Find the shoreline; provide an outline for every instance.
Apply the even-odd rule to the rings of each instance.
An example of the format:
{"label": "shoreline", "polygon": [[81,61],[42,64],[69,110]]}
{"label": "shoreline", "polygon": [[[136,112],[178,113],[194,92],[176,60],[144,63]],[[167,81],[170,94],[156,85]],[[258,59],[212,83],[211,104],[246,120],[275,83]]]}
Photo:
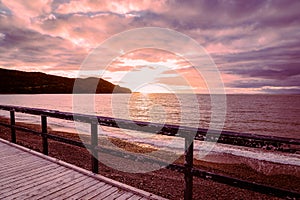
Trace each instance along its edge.
{"label": "shoreline", "polygon": [[[300,168],[294,166],[283,164],[274,164],[269,162],[243,158],[227,154],[210,154],[202,160],[194,160],[195,167],[209,171],[227,175],[234,177],[262,183],[300,192]],[[171,199],[183,199],[183,174],[166,169],[160,169],[156,171],[139,174],[119,171],[100,163],[99,168],[100,174],[124,183],[156,194]],[[277,198],[243,189],[236,188],[226,185],[194,177],[194,198],[199,199],[216,198],[223,199],[235,197],[242,199],[248,198],[257,199],[264,199]],[[65,144],[49,140],[49,155],[56,158],[60,159],[86,169],[90,170],[90,157],[89,153],[86,149]],[[155,147],[139,145],[131,142],[116,138],[108,138],[112,143],[120,148],[130,152],[141,153],[141,154],[153,152],[157,150]],[[37,151],[41,151],[41,137],[19,131],[17,131],[17,143]],[[89,139],[88,135],[79,137],[77,134],[58,131],[54,131],[48,128],[49,133],[61,136],[78,141],[82,139],[88,141]],[[10,141],[10,129],[0,126],[0,137]],[[40,125],[17,122],[17,124],[40,131]],[[120,161],[110,155],[99,154],[99,161],[102,162],[101,157],[118,162]],[[129,161],[125,159],[121,166],[123,167],[135,165],[138,161]],[[107,147],[105,143],[100,138],[99,143],[100,146]],[[8,118],[0,117],[1,122],[8,122]],[[183,159],[181,156],[176,162],[182,164]],[[175,182],[179,181],[182,185],[180,188]],[[216,162],[222,160],[228,163]]]}
{"label": "shoreline", "polygon": [[[205,148],[205,144],[201,141],[195,140],[194,147],[195,152],[194,157],[201,160],[204,159],[202,155],[209,151],[209,154],[226,154],[236,156],[239,158],[242,157],[251,159],[255,159],[262,162],[268,162],[282,164],[295,165],[300,167],[300,149],[295,153],[291,153],[279,151],[266,151],[262,148],[254,148],[241,146],[237,146],[228,144],[223,144],[219,143],[215,144],[214,148],[210,149]],[[184,141],[181,141],[178,137],[168,136],[157,134],[157,135],[148,137],[148,134],[140,135],[140,132],[115,128],[104,126],[102,126],[102,133],[98,136],[120,139],[129,143],[137,144],[143,147],[147,147],[161,149],[168,151],[176,152],[177,154],[181,154],[184,152],[183,145]],[[78,130],[76,130],[74,122],[65,121],[69,123],[64,126],[62,124],[58,125],[57,123],[49,122],[48,125],[54,132],[65,132],[74,134],[78,134]],[[33,125],[39,126],[40,124],[36,122],[31,122],[29,119],[25,120],[18,118],[16,120],[24,124],[29,123]],[[90,135],[89,130],[84,130],[80,130],[80,135]],[[227,159],[220,159],[212,161],[219,163],[219,160],[223,160],[227,163]],[[9,118],[9,116],[0,116],[4,118]],[[85,128],[89,129],[89,127],[85,127]],[[101,132],[99,129],[99,133]]]}

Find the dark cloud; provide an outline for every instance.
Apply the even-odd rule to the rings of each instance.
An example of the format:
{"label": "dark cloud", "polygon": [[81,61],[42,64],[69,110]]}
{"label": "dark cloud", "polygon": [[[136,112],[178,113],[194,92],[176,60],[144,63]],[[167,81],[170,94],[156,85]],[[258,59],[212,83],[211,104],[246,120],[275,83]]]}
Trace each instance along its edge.
{"label": "dark cloud", "polygon": [[[299,38],[300,26],[300,0],[255,0],[247,1],[233,0],[229,1],[223,0],[170,0],[152,1],[153,5],[143,5],[139,2],[135,2],[132,9],[119,2],[120,7],[124,6],[123,10],[112,7],[110,1],[104,1],[98,4],[94,1],[57,0],[44,5],[37,3],[42,9],[36,8],[32,5],[25,4],[21,6],[15,2],[3,0],[0,4],[0,50],[1,56],[0,65],[6,67],[28,65],[48,65],[50,70],[78,69],[91,46],[98,44],[112,35],[132,28],[150,26],[156,26],[170,28],[182,32],[195,39],[211,53],[212,57],[217,64],[223,74],[235,76],[236,80],[227,80],[226,86],[234,88],[260,88],[265,92],[282,92],[283,88],[277,90],[267,89],[263,87],[286,87],[287,91],[294,92],[299,90],[287,87],[300,87],[298,79],[300,75],[300,42]],[[172,77],[165,77],[164,81],[174,85]],[[121,71],[131,67],[127,66],[113,71]],[[83,6],[90,6],[87,10]],[[25,10],[16,10],[21,8]]]}
{"label": "dark cloud", "polygon": [[237,67],[233,70],[233,68],[230,73],[237,74],[248,77],[257,77],[261,78],[279,80],[298,75],[300,75],[300,72],[299,63],[285,63],[283,64],[273,64],[269,66],[267,65],[258,66],[254,67],[244,67],[246,66]]}
{"label": "dark cloud", "polygon": [[[243,77],[259,78],[270,79],[276,82],[283,79],[284,80],[290,77],[300,75],[300,41],[296,42],[292,43],[287,43],[273,47],[266,48],[255,51],[244,52],[233,54],[229,54],[216,57],[221,67],[221,71],[225,73],[240,75]],[[298,81],[296,85],[300,86],[300,81]]]}
{"label": "dark cloud", "polygon": [[140,15],[140,17],[135,18],[135,22],[149,26],[157,24],[157,21],[164,22],[164,25],[177,30],[185,32],[195,29],[203,29],[201,30],[213,29],[217,31],[225,28],[229,28],[251,26],[256,29],[260,29],[280,27],[285,27],[290,24],[299,24],[299,12],[300,2],[296,0],[278,1],[263,1],[259,0],[243,1],[235,0],[231,1],[221,0],[212,0],[208,1],[204,0],[192,0],[182,1],[178,0],[176,1],[166,1],[167,9],[159,13],[152,10],[133,11],[134,14]]}
{"label": "dark cloud", "polygon": [[300,75],[296,76],[292,76],[285,79],[274,80],[270,79],[257,78],[257,79],[250,78],[246,78],[241,80],[237,80],[226,84],[227,87],[242,88],[253,88],[272,87],[299,87],[300,83]]}
{"label": "dark cloud", "polygon": [[83,53],[82,49],[73,47],[74,45],[68,41],[60,37],[55,37],[48,35],[40,33],[31,29],[16,27],[12,25],[10,26],[1,26],[0,31],[3,37],[0,41],[0,51],[1,57],[0,64],[7,67],[12,67],[19,63],[24,66],[29,65],[49,65],[51,70],[51,66],[56,69],[60,70],[59,66],[65,69],[77,69],[85,56]]}
{"label": "dark cloud", "polygon": [[289,89],[284,88],[280,89],[273,89],[269,88],[267,89],[263,88],[262,91],[263,92],[273,94],[300,94],[300,90],[299,88]]}

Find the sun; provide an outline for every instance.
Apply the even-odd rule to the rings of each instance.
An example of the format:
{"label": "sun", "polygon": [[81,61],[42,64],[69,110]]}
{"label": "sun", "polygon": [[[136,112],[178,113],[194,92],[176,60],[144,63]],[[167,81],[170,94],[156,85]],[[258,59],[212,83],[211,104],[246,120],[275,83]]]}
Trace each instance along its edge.
{"label": "sun", "polygon": [[134,89],[134,92],[143,93],[147,94],[150,93],[170,93],[170,91],[168,87],[166,85],[157,83],[146,83],[148,84],[143,84],[143,85],[139,87]]}

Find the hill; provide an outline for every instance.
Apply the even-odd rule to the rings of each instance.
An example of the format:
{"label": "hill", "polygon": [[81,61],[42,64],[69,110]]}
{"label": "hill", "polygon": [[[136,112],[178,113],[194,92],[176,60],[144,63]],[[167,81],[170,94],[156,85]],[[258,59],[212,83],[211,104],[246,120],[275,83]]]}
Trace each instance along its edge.
{"label": "hill", "polygon": [[0,94],[64,94],[69,94],[73,93],[73,88],[75,80],[80,87],[76,88],[75,93],[95,93],[92,89],[96,83],[97,85],[96,93],[132,93],[130,89],[118,86],[111,83],[105,80],[96,78],[77,79],[73,78],[69,78],[52,75],[47,74],[39,72],[26,72],[14,70],[0,69]]}

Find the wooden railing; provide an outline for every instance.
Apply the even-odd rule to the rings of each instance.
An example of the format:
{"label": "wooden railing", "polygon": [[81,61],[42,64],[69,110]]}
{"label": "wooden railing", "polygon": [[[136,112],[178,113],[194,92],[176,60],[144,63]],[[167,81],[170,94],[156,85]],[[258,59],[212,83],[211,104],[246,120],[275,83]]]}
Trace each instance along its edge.
{"label": "wooden railing", "polygon": [[[211,131],[207,134],[208,130],[204,129],[165,124],[160,124],[143,122],[139,121],[134,121],[135,125],[143,126],[145,132],[153,132],[158,127],[162,127],[158,134],[170,135],[171,136],[181,137],[185,139],[185,143],[184,164],[182,165],[164,163],[144,156],[143,161],[155,163],[165,166],[169,169],[183,173],[185,182],[184,195],[184,200],[192,199],[193,189],[193,176],[211,180],[229,185],[279,197],[296,199],[300,198],[300,192],[287,190],[257,183],[239,179],[198,169],[193,167],[194,140],[216,141],[220,143],[230,144],[258,148],[267,147],[276,150],[293,152],[299,150],[300,144],[300,140],[288,138],[258,135],[254,134],[222,131],[220,136],[220,131]],[[11,142],[16,143],[17,139],[16,130],[28,132],[42,137],[42,152],[48,156],[48,139],[89,149],[92,155],[91,165],[93,173],[99,173],[98,164],[99,166],[98,155],[98,151],[124,157],[124,153],[106,149],[98,146],[98,125],[113,127],[132,130],[138,130],[138,126],[132,126],[132,121],[128,120],[112,118],[108,117],[96,116],[51,110],[13,106],[0,105],[0,110],[5,110],[10,112],[10,124],[0,122],[0,125],[11,128]],[[85,143],[72,140],[59,136],[47,133],[47,117],[69,120],[79,121],[85,123],[89,123],[91,127],[91,143]],[[15,112],[24,113],[41,116],[41,132],[30,129],[25,127],[17,126],[15,119]],[[135,160],[136,156],[133,154],[126,154],[126,158]]]}

